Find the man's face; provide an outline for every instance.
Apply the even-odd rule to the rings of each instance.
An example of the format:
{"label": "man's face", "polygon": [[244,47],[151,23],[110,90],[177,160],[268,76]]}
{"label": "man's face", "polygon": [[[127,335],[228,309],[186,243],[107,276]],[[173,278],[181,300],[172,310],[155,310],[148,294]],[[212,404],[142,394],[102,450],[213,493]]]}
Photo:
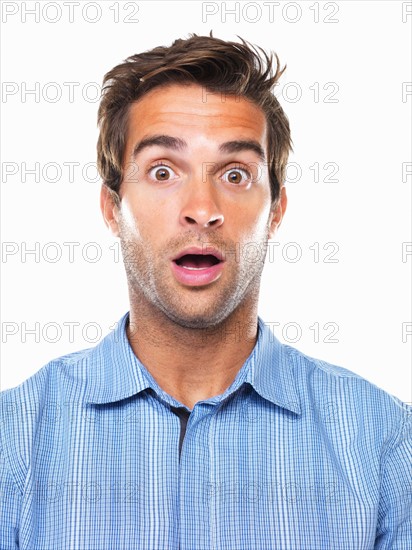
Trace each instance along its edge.
{"label": "man's face", "polygon": [[[208,93],[197,85],[170,85],[152,91],[131,106],[124,159],[125,176],[120,187],[121,206],[117,210],[103,187],[102,207],[106,222],[120,239],[129,287],[146,300],[149,306],[179,325],[188,328],[207,328],[222,322],[241,305],[254,304],[257,300],[268,238],[272,238],[286,206],[286,196],[283,188],[277,208],[272,208],[267,163],[267,124],[262,110],[245,98]],[[190,247],[196,247],[198,254],[181,256]],[[224,261],[219,261],[210,252],[221,253]]]}

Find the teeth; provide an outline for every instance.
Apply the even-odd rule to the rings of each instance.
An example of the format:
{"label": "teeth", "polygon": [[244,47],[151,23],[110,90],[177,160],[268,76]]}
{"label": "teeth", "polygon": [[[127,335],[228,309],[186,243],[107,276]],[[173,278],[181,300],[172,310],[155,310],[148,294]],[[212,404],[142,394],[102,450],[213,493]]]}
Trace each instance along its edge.
{"label": "teeth", "polygon": [[180,267],[182,267],[189,270],[203,270],[208,268],[206,267],[201,268],[197,267],[192,267],[184,266],[184,265]]}

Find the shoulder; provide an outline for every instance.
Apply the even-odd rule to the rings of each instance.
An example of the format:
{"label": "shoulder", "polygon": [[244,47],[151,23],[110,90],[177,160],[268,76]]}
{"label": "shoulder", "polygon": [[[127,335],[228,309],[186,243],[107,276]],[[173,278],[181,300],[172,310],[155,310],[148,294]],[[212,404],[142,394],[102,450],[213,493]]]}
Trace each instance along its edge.
{"label": "shoulder", "polygon": [[128,312],[116,324],[116,328],[107,334],[96,346],[64,355],[50,361],[33,375],[17,386],[0,392],[0,447],[17,473],[28,469],[35,446],[46,441],[49,447],[61,439],[62,431],[66,432],[74,423],[74,418],[86,414],[92,404],[100,401],[91,399],[97,396],[101,402],[107,402],[121,394],[124,388],[129,389],[132,374],[128,377],[124,371],[134,373],[132,353],[125,334],[125,325],[128,319]]}
{"label": "shoulder", "polygon": [[0,414],[4,415],[11,410],[18,411],[12,404],[17,404],[29,406],[31,410],[46,399],[50,399],[54,396],[56,397],[60,387],[69,387],[76,384],[79,389],[81,385],[87,381],[87,376],[90,363],[90,358],[97,348],[88,348],[83,350],[77,351],[51,360],[34,374],[18,385],[12,388],[0,392],[0,404],[1,402]]}
{"label": "shoulder", "polygon": [[30,461],[31,449],[40,422],[51,424],[50,420],[61,415],[66,403],[75,400],[80,403],[83,398],[84,392],[89,378],[92,363],[91,359],[97,348],[89,348],[53,359],[34,374],[17,386],[0,392],[0,445],[5,455],[9,455],[12,462],[17,461],[15,468],[27,469]]}
{"label": "shoulder", "polygon": [[330,420],[338,423],[342,426],[356,425],[380,433],[387,442],[398,437],[401,432],[410,426],[412,418],[412,405],[401,400],[360,375],[347,368],[330,363],[323,360],[306,355],[294,347],[282,344],[283,350],[292,369],[296,389],[303,406],[315,406],[323,412],[327,411]]}
{"label": "shoulder", "polygon": [[127,313],[116,325],[116,329],[109,333],[95,346],[70,353],[51,360],[33,375],[17,386],[0,393],[0,418],[5,422],[31,411],[27,421],[41,413],[41,409],[52,404],[63,405],[65,396],[79,404],[85,399],[87,392],[91,387],[103,382],[110,384],[111,369],[116,360],[120,360],[126,346],[125,341],[124,328],[127,318]]}

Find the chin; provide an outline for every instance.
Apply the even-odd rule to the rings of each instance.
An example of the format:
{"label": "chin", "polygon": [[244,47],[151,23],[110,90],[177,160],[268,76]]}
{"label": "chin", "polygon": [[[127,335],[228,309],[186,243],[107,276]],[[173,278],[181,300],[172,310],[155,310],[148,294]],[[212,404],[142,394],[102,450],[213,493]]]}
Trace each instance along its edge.
{"label": "chin", "polygon": [[172,322],[184,328],[201,330],[202,329],[212,329],[220,324],[229,316],[226,310],[215,311],[209,315],[205,315],[204,311],[190,315],[186,312],[179,315],[177,312],[168,312],[167,315]]}

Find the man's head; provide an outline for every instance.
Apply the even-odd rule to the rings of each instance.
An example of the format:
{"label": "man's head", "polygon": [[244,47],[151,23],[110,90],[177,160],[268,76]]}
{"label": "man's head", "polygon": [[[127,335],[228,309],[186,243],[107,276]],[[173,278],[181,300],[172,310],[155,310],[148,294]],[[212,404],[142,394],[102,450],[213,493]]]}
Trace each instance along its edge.
{"label": "man's head", "polygon": [[[269,90],[278,76],[270,76],[271,68],[259,61],[256,53],[245,44],[231,44],[209,37],[194,37],[186,41],[177,41],[170,49],[160,48],[135,56],[106,75],[108,85],[100,109],[99,165],[103,180],[101,206],[105,220],[115,236],[120,238],[131,300],[156,317],[163,315],[174,323],[187,328],[206,328],[217,325],[242,308],[250,310],[256,307],[267,242],[280,223],[286,206],[285,188],[281,185],[290,144],[287,119]],[[269,107],[275,112],[280,128],[266,114]],[[253,82],[259,91],[258,100],[253,90]]]}
{"label": "man's head", "polygon": [[103,181],[107,186],[118,194],[124,174],[124,152],[131,105],[146,95],[150,90],[170,84],[187,84],[194,83],[202,86],[205,103],[209,92],[220,93],[223,101],[227,95],[240,96],[248,99],[261,108],[266,117],[268,134],[266,155],[269,173],[272,201],[276,201],[281,187],[285,180],[286,166],[291,146],[291,140],[288,119],[272,91],[285,69],[280,69],[279,59],[275,54],[276,66],[273,68],[273,57],[253,46],[242,39],[242,43],[225,41],[211,36],[202,36],[192,35],[188,40],[178,39],[169,47],[160,46],[148,51],[131,56],[123,63],[115,67],[105,75],[103,82],[103,95],[98,114],[98,120],[100,131],[97,148],[98,156],[98,168]]}

